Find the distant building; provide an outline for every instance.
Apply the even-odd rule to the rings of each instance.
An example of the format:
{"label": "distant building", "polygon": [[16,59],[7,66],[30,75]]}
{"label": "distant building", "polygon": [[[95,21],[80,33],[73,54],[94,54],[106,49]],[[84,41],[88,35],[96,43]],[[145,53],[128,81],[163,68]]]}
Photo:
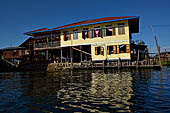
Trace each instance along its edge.
{"label": "distant building", "polygon": [[62,26],[50,29],[46,28],[41,29],[27,32],[24,34],[31,36],[35,40],[32,42],[32,46],[34,53],[34,55],[39,55],[41,56],[41,60],[46,60],[50,61],[57,60],[61,62],[65,61],[74,62],[80,62],[85,60],[98,61],[112,61],[120,59],[123,60],[131,60],[134,53],[134,47],[133,49],[131,45],[132,35],[134,33],[138,33],[139,31],[139,17],[133,16],[126,16],[122,17],[109,17],[90,20],[83,21]]}
{"label": "distant building", "polygon": [[21,61],[24,55],[25,55],[29,54],[25,47],[10,47],[6,48],[0,49],[0,54],[1,58],[12,62],[17,63]]}

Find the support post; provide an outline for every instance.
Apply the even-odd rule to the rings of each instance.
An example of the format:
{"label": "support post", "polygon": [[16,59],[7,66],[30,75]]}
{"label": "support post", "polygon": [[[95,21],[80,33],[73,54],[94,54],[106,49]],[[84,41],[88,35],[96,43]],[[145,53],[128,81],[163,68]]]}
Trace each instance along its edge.
{"label": "support post", "polygon": [[33,42],[33,47],[31,51],[30,44],[29,45],[29,49],[31,56],[33,56],[31,55],[35,56],[35,49],[34,51],[35,47],[35,39]]}
{"label": "support post", "polygon": [[53,35],[51,30],[51,46],[50,46],[51,48],[53,43],[52,40],[52,35]]}
{"label": "support post", "polygon": [[62,46],[61,48],[61,64],[62,62],[63,57],[62,52]]}
{"label": "support post", "polygon": [[71,68],[72,70],[73,62],[73,58],[72,60],[73,55],[72,48],[70,45],[70,56]]}
{"label": "support post", "polygon": [[103,60],[103,70],[105,67],[105,62]]}
{"label": "support post", "polygon": [[81,49],[80,53],[81,63],[82,61],[82,46],[80,46],[80,51]]}
{"label": "support post", "polygon": [[46,50],[46,61],[48,61],[48,50]]}
{"label": "support post", "polygon": [[121,59],[119,57],[118,62],[118,69],[120,69],[121,65]]}

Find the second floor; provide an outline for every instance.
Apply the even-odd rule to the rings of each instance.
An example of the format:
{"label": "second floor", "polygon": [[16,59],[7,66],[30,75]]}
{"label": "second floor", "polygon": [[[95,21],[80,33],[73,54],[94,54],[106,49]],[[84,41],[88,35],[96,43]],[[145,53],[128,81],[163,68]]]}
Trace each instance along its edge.
{"label": "second floor", "polygon": [[[67,25],[51,29],[45,29],[37,31],[32,31],[25,34],[32,36],[35,40],[34,45],[35,48],[48,48],[63,47],[72,46],[85,45],[89,45],[99,43],[112,43],[116,42],[116,43],[120,42],[120,43],[124,42],[129,43],[132,37],[132,33],[138,33],[139,31],[139,18],[137,17],[121,17],[117,19],[113,18],[107,18],[97,19],[85,21],[80,22]],[[105,19],[102,21],[100,20]]]}

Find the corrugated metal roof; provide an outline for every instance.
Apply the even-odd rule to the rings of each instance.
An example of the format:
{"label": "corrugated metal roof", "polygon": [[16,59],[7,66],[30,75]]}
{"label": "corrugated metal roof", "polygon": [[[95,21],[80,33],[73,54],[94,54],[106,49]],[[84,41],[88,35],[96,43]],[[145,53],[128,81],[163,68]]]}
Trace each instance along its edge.
{"label": "corrugated metal roof", "polygon": [[7,50],[14,50],[25,49],[25,47],[6,47],[8,48],[4,48],[0,49],[0,51]]}
{"label": "corrugated metal roof", "polygon": [[25,32],[27,33],[40,31],[45,31],[49,29],[47,28],[42,28],[40,29],[39,29],[31,31]]}
{"label": "corrugated metal roof", "polygon": [[129,19],[140,18],[136,16],[122,16],[120,17],[108,17],[95,19],[83,21],[70,24],[54,28],[50,29],[46,28],[36,30],[24,33],[27,35],[40,32],[52,31],[57,30],[69,28],[81,26],[93,24],[102,23],[114,21],[127,20]]}

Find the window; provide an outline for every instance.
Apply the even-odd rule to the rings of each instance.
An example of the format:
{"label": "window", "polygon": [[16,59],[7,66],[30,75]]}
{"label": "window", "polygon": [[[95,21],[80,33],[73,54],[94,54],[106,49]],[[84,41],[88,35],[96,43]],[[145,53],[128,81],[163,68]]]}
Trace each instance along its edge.
{"label": "window", "polygon": [[53,37],[54,41],[57,41],[58,40],[59,42],[60,38],[60,32],[56,32],[58,33],[54,33]]}
{"label": "window", "polygon": [[95,47],[95,55],[104,55],[104,48],[102,47]]}
{"label": "window", "polygon": [[104,36],[111,36],[116,35],[115,29],[116,28],[111,26],[113,25],[106,25],[106,28],[104,28]]}
{"label": "window", "polygon": [[82,37],[85,41],[86,38],[89,38],[88,28],[84,28],[82,32]]}
{"label": "window", "polygon": [[118,24],[118,31],[119,35],[125,34],[125,24],[123,22],[122,24]]}
{"label": "window", "polygon": [[19,56],[22,56],[22,50],[19,50]]}
{"label": "window", "polygon": [[113,46],[107,46],[107,54],[110,54],[108,55],[113,54]]}
{"label": "window", "polygon": [[7,54],[6,50],[4,53],[4,56],[8,55]]}
{"label": "window", "polygon": [[78,38],[78,30],[73,30],[73,40],[79,39]]}
{"label": "window", "polygon": [[25,50],[25,54],[28,55],[29,54],[28,50]]}
{"label": "window", "polygon": [[17,56],[16,50],[13,50],[13,56]]}
{"label": "window", "polygon": [[105,32],[106,32],[106,36],[112,36],[112,32],[113,28],[112,30],[112,25],[106,25]]}
{"label": "window", "polygon": [[65,31],[64,34],[64,41],[70,40],[71,38],[70,33],[67,32],[69,31]]}
{"label": "window", "polygon": [[111,55],[112,54],[116,54],[117,52],[117,46],[115,45],[111,45],[113,46],[107,46],[107,54]]}
{"label": "window", "polygon": [[95,27],[94,30],[94,37],[101,37],[101,30],[99,26],[97,27]]}
{"label": "window", "polygon": [[119,53],[126,53],[126,45],[119,45]]}

